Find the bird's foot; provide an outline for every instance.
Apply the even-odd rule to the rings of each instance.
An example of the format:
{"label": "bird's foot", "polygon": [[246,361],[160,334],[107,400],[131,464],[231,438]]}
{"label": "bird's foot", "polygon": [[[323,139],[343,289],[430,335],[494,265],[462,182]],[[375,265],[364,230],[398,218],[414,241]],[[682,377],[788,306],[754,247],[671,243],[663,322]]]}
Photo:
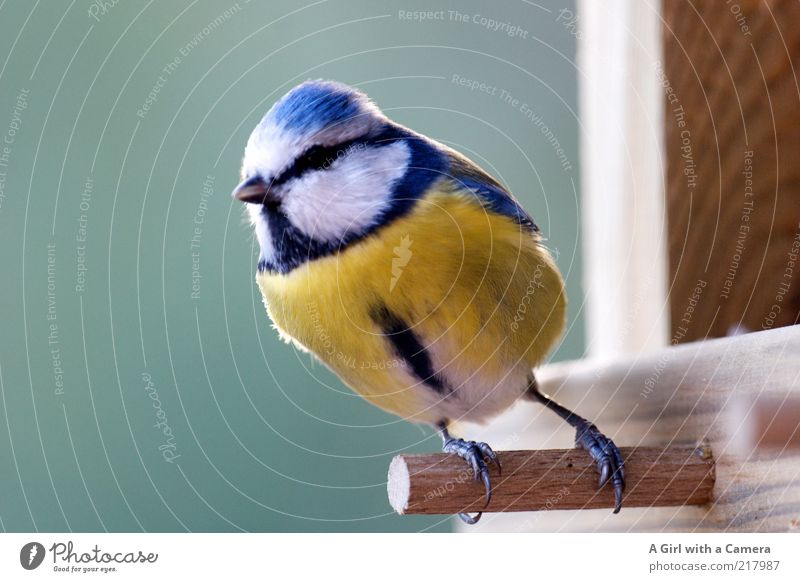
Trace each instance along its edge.
{"label": "bird's foot", "polygon": [[615,500],[615,507],[613,513],[617,513],[621,510],[622,496],[625,487],[624,470],[624,463],[618,448],[613,441],[600,432],[596,426],[588,421],[582,420],[576,427],[576,445],[586,450],[595,462],[600,474],[598,487],[601,488],[610,480],[614,490]]}
{"label": "bird's foot", "polygon": [[[485,458],[494,463],[500,473],[501,467],[497,455],[488,444],[483,442],[469,441],[463,439],[447,437],[444,442],[442,450],[446,453],[455,454],[467,461],[472,470],[475,479],[483,482],[485,489],[485,506],[488,506],[491,499],[491,485]],[[468,524],[476,524],[483,513],[478,512],[474,517],[466,513],[458,513],[459,517]]]}

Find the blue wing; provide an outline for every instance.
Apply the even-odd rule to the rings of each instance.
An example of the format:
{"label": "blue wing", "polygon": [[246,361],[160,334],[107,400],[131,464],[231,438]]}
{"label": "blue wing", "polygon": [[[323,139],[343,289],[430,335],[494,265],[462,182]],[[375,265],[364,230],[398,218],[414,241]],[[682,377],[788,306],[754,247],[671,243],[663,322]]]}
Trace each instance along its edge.
{"label": "blue wing", "polygon": [[451,180],[461,189],[471,192],[478,197],[483,205],[494,212],[511,218],[519,224],[533,232],[539,232],[539,229],[531,217],[510,193],[492,177],[467,158],[450,149],[447,153]]}

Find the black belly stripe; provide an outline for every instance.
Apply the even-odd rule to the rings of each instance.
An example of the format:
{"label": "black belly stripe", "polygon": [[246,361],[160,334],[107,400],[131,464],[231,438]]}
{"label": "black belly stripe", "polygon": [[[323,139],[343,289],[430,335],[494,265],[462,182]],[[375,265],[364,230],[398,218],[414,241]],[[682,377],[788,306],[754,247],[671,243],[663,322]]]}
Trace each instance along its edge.
{"label": "black belly stripe", "polygon": [[409,325],[383,305],[379,305],[371,310],[371,317],[380,328],[399,356],[408,364],[414,375],[437,393],[444,394],[451,392],[450,388],[439,375],[435,373],[429,354]]}

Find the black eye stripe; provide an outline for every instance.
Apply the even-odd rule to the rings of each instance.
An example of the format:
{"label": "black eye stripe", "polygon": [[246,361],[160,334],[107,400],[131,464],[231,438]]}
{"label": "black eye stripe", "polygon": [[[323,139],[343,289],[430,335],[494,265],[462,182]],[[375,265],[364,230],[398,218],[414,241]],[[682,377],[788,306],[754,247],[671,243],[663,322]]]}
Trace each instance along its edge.
{"label": "black eye stripe", "polygon": [[337,160],[344,157],[352,152],[361,150],[371,146],[382,146],[391,142],[385,140],[379,141],[362,138],[358,138],[332,146],[313,145],[309,148],[295,160],[293,164],[272,181],[272,186],[280,185],[309,171],[327,169],[333,165]]}
{"label": "black eye stripe", "polygon": [[327,146],[315,145],[308,149],[296,159],[292,166],[288,168],[276,179],[276,183],[282,183],[294,178],[298,177],[308,171],[323,169],[329,167],[339,158],[347,155],[349,144],[342,144],[335,146]]}
{"label": "black eye stripe", "polygon": [[328,165],[332,164],[335,159],[346,154],[346,150],[341,150],[333,151],[333,148],[328,148],[321,146],[314,146],[308,150],[299,158],[300,164],[302,168],[321,169]]}

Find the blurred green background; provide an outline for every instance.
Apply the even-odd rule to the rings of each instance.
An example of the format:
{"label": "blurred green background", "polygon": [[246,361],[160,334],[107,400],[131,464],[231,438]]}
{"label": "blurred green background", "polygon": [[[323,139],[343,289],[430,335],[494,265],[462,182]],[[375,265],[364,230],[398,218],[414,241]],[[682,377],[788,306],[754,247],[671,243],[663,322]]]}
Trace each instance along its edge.
{"label": "blurred green background", "polygon": [[[308,78],[332,78],[363,88],[390,117],[466,153],[507,184],[529,209],[555,249],[571,298],[569,331],[553,358],[579,358],[583,350],[580,277],[575,42],[572,2],[428,2],[324,1],[313,2],[111,1],[37,2],[8,0],[0,4],[0,256],[3,267],[0,306],[0,528],[7,531],[449,531],[449,517],[395,517],[386,501],[385,480],[390,459],[398,452],[439,450],[440,441],[429,428],[411,425],[370,406],[352,394],[323,367],[279,341],[270,327],[254,282],[256,246],[239,204],[230,200],[246,136],[270,105],[293,85]],[[421,21],[410,13],[421,10],[440,11]]]}

